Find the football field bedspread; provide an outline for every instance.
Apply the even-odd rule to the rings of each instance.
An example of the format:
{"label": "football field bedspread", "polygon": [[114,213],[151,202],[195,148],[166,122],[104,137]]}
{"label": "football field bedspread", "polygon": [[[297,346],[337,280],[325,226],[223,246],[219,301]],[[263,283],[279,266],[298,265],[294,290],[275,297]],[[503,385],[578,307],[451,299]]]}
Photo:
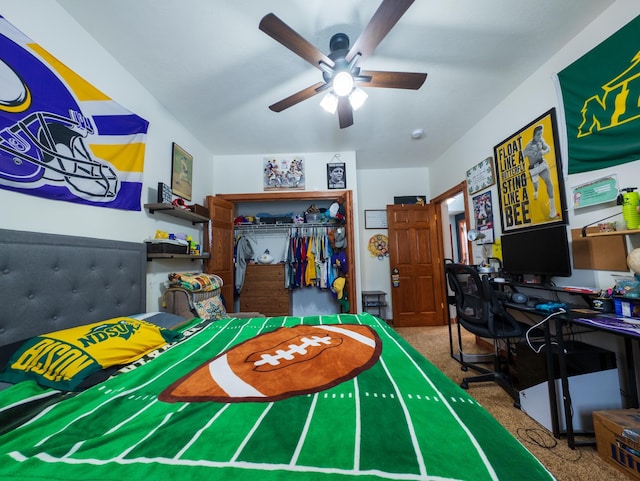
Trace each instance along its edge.
{"label": "football field bedspread", "polygon": [[[24,480],[142,481],[147,480],[269,481],[362,480],[553,480],[547,470],[473,398],[447,378],[380,319],[365,313],[358,315],[344,314],[327,316],[226,319],[212,323],[150,361],[47,408],[28,423],[0,437],[0,479]],[[251,361],[253,372],[242,373],[236,364]],[[10,396],[17,390],[9,389],[0,396]],[[10,404],[12,399],[2,399],[2,405]],[[364,353],[355,354],[360,343]]]}

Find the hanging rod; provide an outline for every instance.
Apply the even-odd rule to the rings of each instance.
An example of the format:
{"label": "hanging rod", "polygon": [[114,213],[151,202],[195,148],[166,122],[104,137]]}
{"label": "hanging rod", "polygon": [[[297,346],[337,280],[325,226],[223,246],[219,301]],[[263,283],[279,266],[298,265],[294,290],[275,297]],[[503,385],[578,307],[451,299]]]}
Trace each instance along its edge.
{"label": "hanging rod", "polygon": [[332,229],[338,227],[339,225],[335,223],[292,223],[290,224],[238,224],[234,226],[234,229],[239,232],[252,232],[256,233],[263,232],[271,232],[275,231],[280,232],[286,232],[303,229],[314,228],[321,228]]}

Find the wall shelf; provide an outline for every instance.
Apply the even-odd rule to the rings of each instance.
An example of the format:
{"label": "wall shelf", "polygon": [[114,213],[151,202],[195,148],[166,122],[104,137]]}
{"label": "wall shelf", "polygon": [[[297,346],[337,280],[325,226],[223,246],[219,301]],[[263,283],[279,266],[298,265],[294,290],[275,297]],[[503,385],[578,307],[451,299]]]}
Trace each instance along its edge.
{"label": "wall shelf", "polygon": [[203,223],[208,223],[209,218],[195,213],[189,210],[184,209],[165,203],[151,203],[143,205],[152,215],[157,211],[167,215],[190,221],[194,224]]}
{"label": "wall shelf", "polygon": [[260,224],[238,224],[234,225],[234,231],[239,232],[246,233],[276,232],[280,233],[285,232],[295,231],[312,228],[321,228],[334,229],[343,225],[338,223],[332,222],[328,223],[290,223],[268,224],[264,223]]}
{"label": "wall shelf", "polygon": [[603,232],[595,231],[591,232],[587,229],[586,237],[593,237],[612,236],[621,235],[640,234],[640,229],[635,229],[633,230],[620,230],[607,232]]}
{"label": "wall shelf", "polygon": [[[180,208],[168,203],[150,203],[144,205],[144,208],[148,210],[153,215],[156,211],[169,216],[189,221],[194,225],[209,223],[209,218],[185,209]],[[204,252],[198,255],[190,254],[160,253],[147,253],[147,261],[151,261],[154,259],[181,259],[200,260],[209,259],[211,254]]]}
{"label": "wall shelf", "polygon": [[192,260],[203,259],[209,259],[210,256],[209,253],[204,253],[200,255],[183,254],[161,253],[147,253],[147,260],[149,261],[155,259],[188,259]]}

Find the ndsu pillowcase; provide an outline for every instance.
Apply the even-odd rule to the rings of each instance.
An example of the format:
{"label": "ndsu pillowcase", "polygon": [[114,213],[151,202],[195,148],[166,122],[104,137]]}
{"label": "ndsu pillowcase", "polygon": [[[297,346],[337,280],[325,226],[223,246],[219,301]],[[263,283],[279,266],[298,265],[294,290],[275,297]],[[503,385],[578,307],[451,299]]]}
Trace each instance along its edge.
{"label": "ndsu pillowcase", "polygon": [[33,380],[40,385],[70,392],[87,377],[93,373],[114,365],[125,365],[180,337],[180,333],[164,329],[142,320],[125,317],[118,317],[112,319],[37,336],[26,341],[13,355],[0,375],[0,380],[15,383],[26,380]]}

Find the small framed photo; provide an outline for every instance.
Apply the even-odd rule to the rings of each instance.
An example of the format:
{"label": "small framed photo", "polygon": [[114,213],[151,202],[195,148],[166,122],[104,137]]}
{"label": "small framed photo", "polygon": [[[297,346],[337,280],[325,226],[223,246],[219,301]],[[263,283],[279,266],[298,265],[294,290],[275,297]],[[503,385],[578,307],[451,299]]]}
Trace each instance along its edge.
{"label": "small framed photo", "polygon": [[495,177],[492,157],[488,157],[470,169],[466,173],[466,177],[469,194],[473,194],[479,191],[489,187],[495,184]]}
{"label": "small framed photo", "polygon": [[346,163],[328,163],[327,166],[327,181],[328,189],[346,189]]}
{"label": "small framed photo", "polygon": [[192,198],[192,193],[193,157],[174,142],[172,145],[172,166],[171,187],[172,193],[190,202]]}
{"label": "small framed photo", "polygon": [[387,214],[386,210],[364,210],[365,218],[365,229],[388,229]]}

